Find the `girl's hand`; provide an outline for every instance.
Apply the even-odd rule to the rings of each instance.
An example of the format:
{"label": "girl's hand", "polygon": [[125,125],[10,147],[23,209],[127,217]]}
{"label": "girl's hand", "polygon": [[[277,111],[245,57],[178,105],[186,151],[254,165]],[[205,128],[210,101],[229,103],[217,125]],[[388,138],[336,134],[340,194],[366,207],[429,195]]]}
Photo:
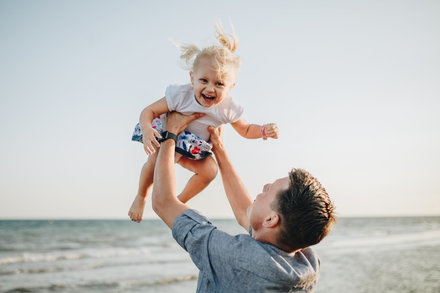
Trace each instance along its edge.
{"label": "girl's hand", "polygon": [[262,129],[263,139],[271,138],[276,139],[278,139],[279,131],[278,126],[274,123],[271,123],[263,125]]}
{"label": "girl's hand", "polygon": [[157,150],[153,147],[156,146],[158,149],[160,145],[156,138],[161,138],[161,135],[154,129],[150,127],[147,127],[146,130],[143,130],[143,135],[142,139],[144,147],[145,152],[149,155],[153,154]]}

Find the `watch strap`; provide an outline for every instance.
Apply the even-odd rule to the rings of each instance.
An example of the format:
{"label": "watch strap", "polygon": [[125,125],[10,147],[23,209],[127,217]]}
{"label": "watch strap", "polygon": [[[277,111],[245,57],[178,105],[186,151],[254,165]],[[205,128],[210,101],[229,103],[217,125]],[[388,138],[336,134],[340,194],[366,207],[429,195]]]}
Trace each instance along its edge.
{"label": "watch strap", "polygon": [[162,133],[162,138],[159,139],[158,142],[161,143],[166,140],[169,139],[173,139],[177,144],[177,136],[173,133],[166,131]]}

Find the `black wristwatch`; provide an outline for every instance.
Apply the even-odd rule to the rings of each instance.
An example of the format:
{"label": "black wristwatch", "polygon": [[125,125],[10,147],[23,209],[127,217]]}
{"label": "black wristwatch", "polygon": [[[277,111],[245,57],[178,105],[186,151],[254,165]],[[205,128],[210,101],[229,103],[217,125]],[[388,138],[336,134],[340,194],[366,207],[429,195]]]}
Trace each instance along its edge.
{"label": "black wristwatch", "polygon": [[177,136],[174,134],[170,132],[166,131],[161,134],[162,136],[162,138],[158,139],[158,142],[161,143],[168,139],[173,139],[177,144]]}

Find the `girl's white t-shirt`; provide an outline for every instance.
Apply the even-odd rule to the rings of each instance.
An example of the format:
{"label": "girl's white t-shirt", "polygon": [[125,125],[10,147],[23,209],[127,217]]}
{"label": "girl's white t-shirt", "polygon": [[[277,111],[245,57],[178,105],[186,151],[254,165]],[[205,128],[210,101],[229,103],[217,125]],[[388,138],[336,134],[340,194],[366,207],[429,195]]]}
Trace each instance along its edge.
{"label": "girl's white t-shirt", "polygon": [[201,113],[205,113],[206,115],[192,122],[186,129],[197,135],[205,141],[209,141],[210,135],[207,129],[208,126],[212,126],[217,127],[223,124],[236,122],[241,116],[243,112],[243,108],[232,100],[230,96],[225,97],[219,104],[209,108],[201,106],[196,100],[194,96],[194,91],[191,84],[187,84],[183,85],[171,85],[166,88],[165,95],[169,111],[174,111],[179,112],[185,115],[189,115],[196,112]]}

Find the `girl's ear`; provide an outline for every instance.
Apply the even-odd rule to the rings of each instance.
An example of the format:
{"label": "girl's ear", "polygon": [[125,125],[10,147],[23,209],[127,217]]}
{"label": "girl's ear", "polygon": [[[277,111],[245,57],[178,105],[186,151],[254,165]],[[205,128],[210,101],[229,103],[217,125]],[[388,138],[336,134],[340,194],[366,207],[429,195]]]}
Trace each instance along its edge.
{"label": "girl's ear", "polygon": [[190,76],[191,84],[194,85],[194,77],[192,73],[193,72],[190,72]]}

